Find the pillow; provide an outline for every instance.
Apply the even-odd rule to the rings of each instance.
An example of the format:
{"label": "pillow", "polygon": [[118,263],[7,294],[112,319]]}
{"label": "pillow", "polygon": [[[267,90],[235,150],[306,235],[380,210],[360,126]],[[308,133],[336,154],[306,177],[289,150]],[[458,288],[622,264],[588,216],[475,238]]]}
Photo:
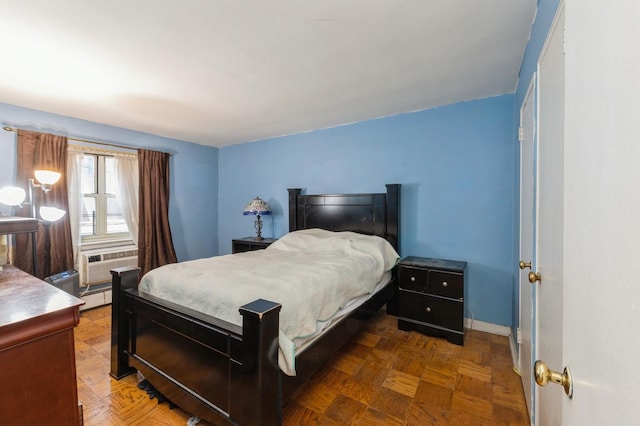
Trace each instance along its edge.
{"label": "pillow", "polygon": [[312,228],[288,233],[266,248],[294,252],[301,252],[310,254],[333,253],[342,253],[348,255],[354,252],[363,253],[373,257],[383,264],[385,271],[392,269],[400,258],[398,254],[388,241],[378,236],[367,235],[349,231],[335,232],[317,228]]}

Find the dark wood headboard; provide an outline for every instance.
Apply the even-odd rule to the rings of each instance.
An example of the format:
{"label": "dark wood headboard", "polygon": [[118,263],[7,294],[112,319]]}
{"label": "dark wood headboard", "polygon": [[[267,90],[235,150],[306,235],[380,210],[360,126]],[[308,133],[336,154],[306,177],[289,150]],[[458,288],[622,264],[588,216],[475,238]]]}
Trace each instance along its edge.
{"label": "dark wood headboard", "polygon": [[335,231],[352,231],[370,235],[376,235],[387,239],[399,253],[400,243],[400,184],[386,184],[387,193],[341,194],[317,194],[303,195],[300,188],[288,189],[289,195],[289,231],[313,228],[320,228]]}

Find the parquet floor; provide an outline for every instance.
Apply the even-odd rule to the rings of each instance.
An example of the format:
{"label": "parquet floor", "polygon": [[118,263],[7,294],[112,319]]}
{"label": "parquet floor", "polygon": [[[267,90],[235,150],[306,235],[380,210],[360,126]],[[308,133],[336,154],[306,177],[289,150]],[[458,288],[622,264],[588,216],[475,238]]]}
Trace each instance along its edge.
{"label": "parquet floor", "polygon": [[[463,347],[449,343],[444,339],[428,337],[415,332],[405,332],[397,330],[395,317],[387,316],[382,310],[341,352],[332,362],[315,376],[304,390],[284,406],[284,425],[496,425],[529,425],[520,378],[513,371],[507,337],[469,330]],[[116,382],[109,375],[110,337],[110,305],[81,312],[81,319],[75,333],[79,398],[83,405],[85,425],[185,425],[190,416],[177,408],[171,409],[167,403],[160,404],[138,388],[135,374]]]}

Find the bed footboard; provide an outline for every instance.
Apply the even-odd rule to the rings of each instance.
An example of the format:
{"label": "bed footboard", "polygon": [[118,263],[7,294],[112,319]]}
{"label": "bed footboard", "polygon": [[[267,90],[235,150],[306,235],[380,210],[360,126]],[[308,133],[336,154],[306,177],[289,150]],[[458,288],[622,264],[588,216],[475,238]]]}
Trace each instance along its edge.
{"label": "bed footboard", "polygon": [[154,299],[137,293],[138,268],[119,268],[112,270],[112,325],[111,376],[119,379],[137,370],[163,395],[189,413],[213,422],[223,419],[231,423],[246,425],[272,425],[281,423],[279,373],[277,365],[277,353],[280,304],[260,299],[239,308],[244,320],[242,328]]}

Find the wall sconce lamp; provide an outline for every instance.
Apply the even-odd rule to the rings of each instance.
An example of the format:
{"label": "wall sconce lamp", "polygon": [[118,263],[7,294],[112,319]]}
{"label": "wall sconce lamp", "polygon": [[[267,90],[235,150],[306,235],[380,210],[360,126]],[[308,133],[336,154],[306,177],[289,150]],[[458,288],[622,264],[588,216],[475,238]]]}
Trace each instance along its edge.
{"label": "wall sconce lamp", "polygon": [[256,215],[257,217],[256,221],[254,222],[254,226],[257,232],[256,240],[261,240],[265,239],[261,235],[262,223],[261,219],[261,215],[271,215],[272,213],[271,209],[268,203],[258,197],[250,201],[245,207],[243,211],[243,215]]}

